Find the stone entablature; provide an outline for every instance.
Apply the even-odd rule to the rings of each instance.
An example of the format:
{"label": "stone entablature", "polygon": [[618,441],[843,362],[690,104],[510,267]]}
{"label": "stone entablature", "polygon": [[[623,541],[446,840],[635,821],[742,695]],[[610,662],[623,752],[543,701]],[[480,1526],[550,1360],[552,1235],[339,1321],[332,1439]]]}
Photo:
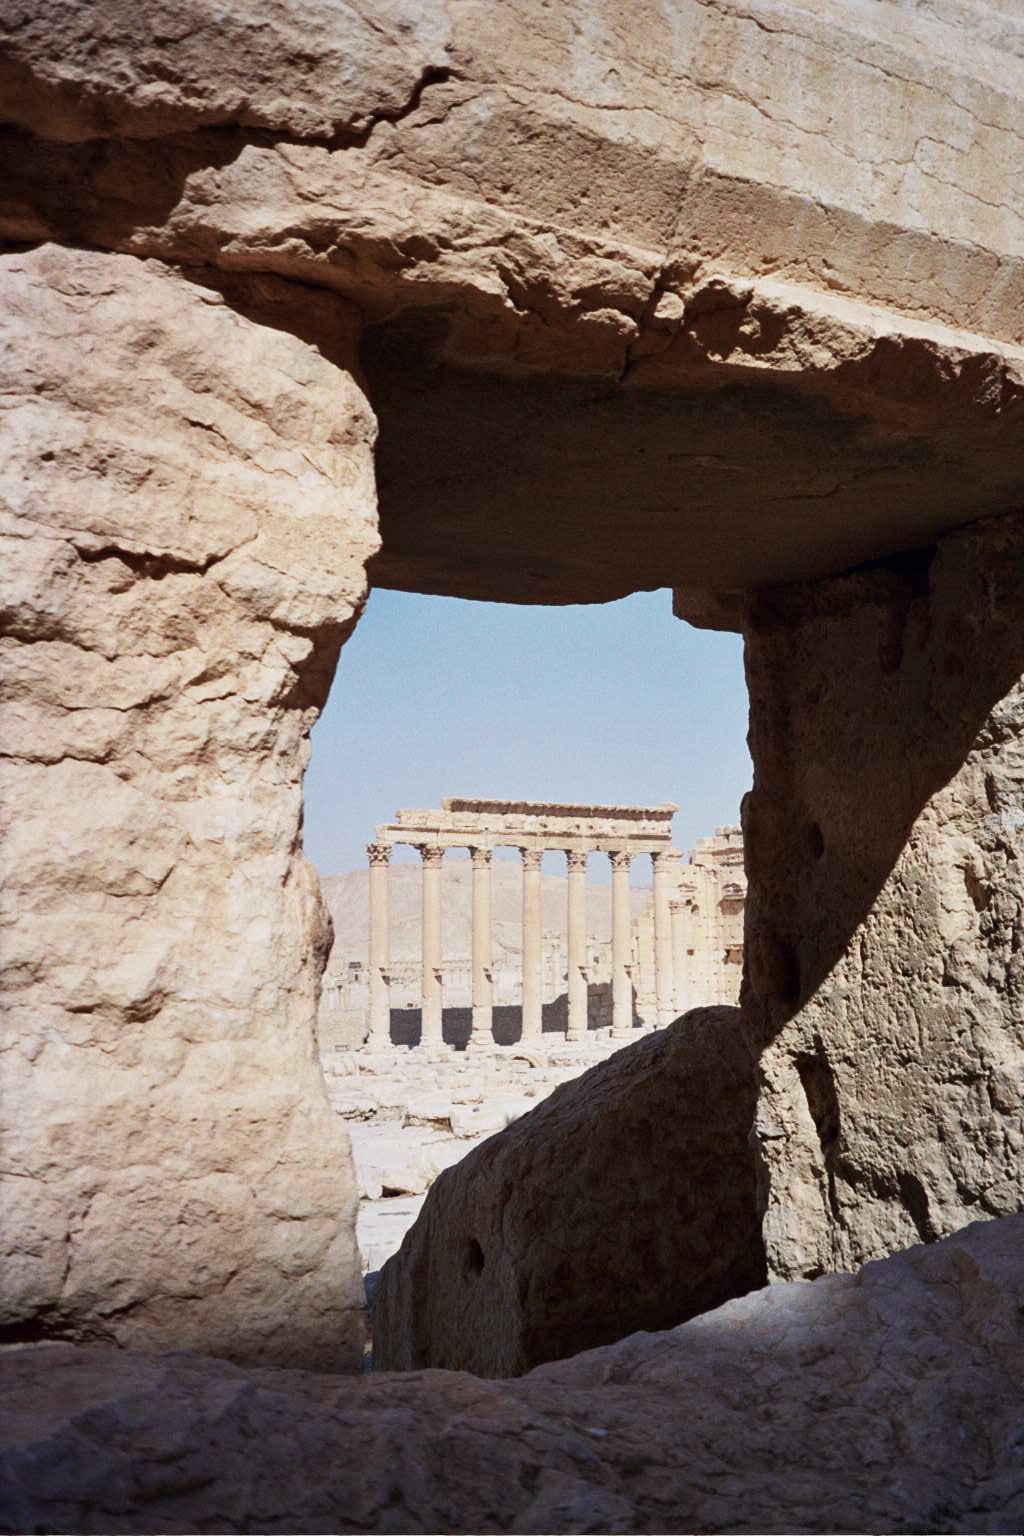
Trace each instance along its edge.
{"label": "stone entablature", "polygon": [[445,797],[440,809],[399,809],[393,822],[376,828],[377,843],[492,849],[503,845],[538,851],[560,850],[642,853],[654,854],[671,848],[673,815],[679,807],[668,802],[652,806],[599,805]]}

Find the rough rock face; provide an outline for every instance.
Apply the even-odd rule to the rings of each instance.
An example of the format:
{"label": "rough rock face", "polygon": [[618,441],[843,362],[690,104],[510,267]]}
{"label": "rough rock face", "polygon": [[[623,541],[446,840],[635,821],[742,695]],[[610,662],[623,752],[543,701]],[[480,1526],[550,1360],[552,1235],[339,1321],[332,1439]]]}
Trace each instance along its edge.
{"label": "rough rock face", "polygon": [[690,1012],[668,1029],[627,1046],[574,1081],[440,1175],[399,1253],[384,1266],[374,1302],[374,1364],[390,1371],[436,1366],[507,1377],[620,1337],[636,1329],[670,1326],[763,1284],[765,1274],[755,1195],[756,1175],[748,1138],[755,1105],[754,1063],[740,1031],[738,1009],[718,1008]]}
{"label": "rough rock face", "polygon": [[[213,293],[157,265],[125,257],[45,248],[0,261],[5,450],[0,480],[4,540],[2,958],[7,1010],[2,1094],[17,1116],[5,1133],[3,1323],[19,1329],[157,1347],[174,1342],[240,1358],[344,1368],[359,1354],[361,1289],[352,1246],[355,1198],[346,1132],[328,1107],[312,1025],[329,931],[314,873],[300,852],[301,784],[310,727],[326,695],[338,649],[365,596],[364,560],[377,548],[372,466],[375,420],[352,377],[302,341],[246,319]],[[273,284],[247,290],[253,311],[273,310]],[[342,350],[335,306],[322,334]]]}
{"label": "rough rock face", "polygon": [[[1024,154],[1024,44],[1021,25],[997,0],[912,6],[899,0],[688,0],[513,0],[375,0],[374,23],[330,0],[221,5],[5,0],[0,29],[0,115],[13,126],[0,147],[0,233],[13,241],[64,240],[225,271],[267,271],[342,293],[372,323],[365,358],[381,432],[379,583],[503,600],[590,601],[658,585],[745,587],[827,573],[931,540],[936,532],[1024,500]],[[293,294],[293,316],[304,313],[306,285]]]}
{"label": "rough rock face", "polygon": [[255,13],[246,0],[222,0],[213,11],[201,0],[152,0],[143,6],[128,0],[101,0],[85,9],[73,0],[4,0],[3,19],[6,45],[0,60],[0,85],[7,118],[46,138],[78,140],[116,136],[147,138],[202,126],[239,125],[311,141],[366,134],[378,121],[399,117],[415,99],[424,82],[446,65],[450,30],[443,5],[417,0],[374,0],[372,20],[353,7],[322,0],[266,0]]}
{"label": "rough rock face", "polygon": [[180,1354],[160,1358],[59,1345],[0,1354],[3,1399],[19,1409],[0,1426],[0,1529],[91,1532],[228,1531],[808,1532],[851,1531],[1011,1532],[1020,1529],[1024,1478],[1024,1345],[1018,1319],[1024,1302],[1024,1216],[976,1225],[933,1247],[917,1247],[851,1275],[765,1288],[664,1334],[642,1334],[503,1383],[438,1372],[357,1380],[274,1370],[247,1370]]}
{"label": "rough rock face", "polygon": [[789,1277],[851,1267],[913,1241],[942,1237],[980,1215],[1001,1216],[1024,1203],[1024,515],[983,522],[942,540],[935,555],[767,594],[754,602],[746,631],[755,781],[743,818],[749,887],[744,1020],[762,1072],[757,1121],[766,1247],[772,1274]]}
{"label": "rough rock face", "polygon": [[[13,529],[5,651],[5,962],[14,1036],[2,1086],[20,1115],[9,1146],[9,1323],[152,1344],[169,1339],[259,1359],[340,1360],[354,1278],[348,1157],[314,1063],[315,996],[327,938],[314,880],[297,851],[307,733],[364,593],[366,559],[380,584],[512,601],[589,601],[668,583],[696,590],[706,612],[744,609],[737,590],[827,576],[1024,504],[1024,276],[1021,25],[1000,0],[684,0],[662,7],[629,0],[375,0],[373,18],[329,0],[163,4],[163,0],[0,0],[0,228],[5,336],[3,495]],[[863,620],[877,666],[839,637],[820,703],[794,682],[795,730],[850,790],[815,787],[813,758],[792,771],[751,640],[763,775],[755,801],[767,922],[751,1039],[766,1056],[762,1108],[767,1224],[777,1273],[799,1272],[1007,1205],[1012,1061],[1007,1043],[1019,891],[1002,819],[1015,720],[1010,575],[940,561],[941,609],[964,642],[943,652],[937,621],[913,676],[918,619],[940,609],[906,584]],[[384,545],[373,528],[372,416],[352,376],[357,310],[367,394],[383,427],[378,470]],[[780,1228],[779,1201],[800,1158],[820,1174],[808,1215]],[[830,994],[843,1023],[815,1025],[807,982],[843,967]],[[784,679],[801,632],[782,599],[775,630]],[[840,859],[829,804],[868,863]],[[922,1128],[910,1127],[894,1084],[903,1067]],[[871,1128],[914,1153],[866,1155]],[[936,808],[935,857],[910,834]],[[822,1204],[842,1149],[849,1187]],[[959,1107],[941,1112],[926,1063]],[[873,1058],[864,1018],[895,1050]],[[768,779],[793,812],[763,810]],[[841,983],[864,991],[864,1014],[842,1001]],[[1004,1125],[989,1136],[981,1084]],[[861,896],[828,895],[826,873]],[[971,1127],[954,1147],[953,1113]]]}

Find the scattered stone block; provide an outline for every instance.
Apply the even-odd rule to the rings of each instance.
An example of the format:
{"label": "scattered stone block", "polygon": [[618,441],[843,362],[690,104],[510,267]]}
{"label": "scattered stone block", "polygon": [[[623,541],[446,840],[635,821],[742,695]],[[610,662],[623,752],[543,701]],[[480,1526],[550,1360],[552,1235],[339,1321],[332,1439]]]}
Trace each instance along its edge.
{"label": "scattered stone block", "polygon": [[374,1356],[378,1367],[395,1371],[434,1366],[487,1376],[512,1375],[642,1329],[678,1322],[764,1283],[765,1267],[755,1195],[756,1173],[749,1138],[756,1098],[755,1063],[740,1031],[738,1009],[722,1008],[691,1012],[666,1030],[626,1047],[551,1096],[439,1177],[427,1196],[422,1214],[382,1273],[376,1302]]}

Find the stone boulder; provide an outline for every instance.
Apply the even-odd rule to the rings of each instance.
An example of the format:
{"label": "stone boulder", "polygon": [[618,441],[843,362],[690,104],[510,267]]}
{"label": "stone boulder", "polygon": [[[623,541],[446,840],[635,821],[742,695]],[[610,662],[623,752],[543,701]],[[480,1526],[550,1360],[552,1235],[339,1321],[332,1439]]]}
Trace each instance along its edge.
{"label": "stone boulder", "polygon": [[939,1244],[910,1249],[858,1273],[766,1287],[666,1333],[638,1335],[506,1382],[438,1372],[356,1379],[270,1369],[247,1369],[183,1354],[156,1357],[92,1347],[44,1346],[0,1353],[0,1386],[7,1409],[0,1427],[0,1529],[119,1533],[236,1531],[341,1532],[1019,1532],[1024,1512],[1024,1216],[975,1225]]}
{"label": "stone boulder", "polygon": [[[314,870],[302,854],[302,779],[311,728],[329,688],[338,651],[366,596],[365,561],[377,546],[372,457],[376,422],[351,374],[304,341],[259,323],[158,262],[45,246],[0,259],[5,451],[0,469],[3,557],[2,901],[4,1242],[0,1323],[22,1335],[52,1334],[156,1348],[174,1343],[250,1361],[358,1368],[362,1351],[361,1285],[354,1243],[356,1197],[347,1133],[328,1101],[314,1038],[320,976],[331,940]],[[325,349],[340,359],[354,348],[353,318],[310,297]],[[273,307],[275,283],[249,285],[249,309]]]}
{"label": "stone boulder", "polygon": [[757,1128],[766,1251],[772,1275],[788,1279],[857,1266],[917,1240],[932,1241],[981,1216],[1005,1216],[1024,1204],[1024,513],[954,531],[929,552],[826,581],[763,592],[750,605],[745,627],[755,779],[743,813],[749,890],[743,1025],[760,1062]]}
{"label": "stone boulder", "polygon": [[690,1012],[665,1031],[639,1040],[566,1085],[438,1178],[399,1253],[384,1266],[375,1302],[374,1365],[390,1371],[435,1366],[508,1377],[642,1328],[663,1329],[763,1284],[765,1272],[755,1195],[755,1165],[748,1140],[756,1099],[755,1067],[739,1027],[738,1009],[718,1008]]}

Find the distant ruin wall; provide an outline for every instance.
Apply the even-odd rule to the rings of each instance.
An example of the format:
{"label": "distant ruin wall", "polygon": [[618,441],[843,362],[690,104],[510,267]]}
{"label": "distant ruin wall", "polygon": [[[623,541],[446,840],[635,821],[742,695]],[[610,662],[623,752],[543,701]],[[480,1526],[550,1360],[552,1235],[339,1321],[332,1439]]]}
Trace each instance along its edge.
{"label": "distant ruin wall", "polygon": [[757,1128],[767,1261],[775,1276],[790,1277],[852,1267],[916,1241],[939,1238],[978,1218],[1017,1210],[1024,1196],[1024,515],[982,521],[941,541],[935,554],[901,558],[842,578],[766,592],[751,609],[746,649],[755,781],[744,815],[749,891],[743,1018],[752,1045],[761,1055]]}
{"label": "distant ruin wall", "polygon": [[[679,866],[671,901],[673,999],[676,1016],[696,1008],[738,1004],[742,977],[744,938],[744,914],[747,888],[741,827],[723,825],[710,836],[698,838],[687,863]],[[633,925],[634,972],[638,1012],[642,1018],[653,1020],[656,1012],[654,961],[654,906],[653,895]]]}

